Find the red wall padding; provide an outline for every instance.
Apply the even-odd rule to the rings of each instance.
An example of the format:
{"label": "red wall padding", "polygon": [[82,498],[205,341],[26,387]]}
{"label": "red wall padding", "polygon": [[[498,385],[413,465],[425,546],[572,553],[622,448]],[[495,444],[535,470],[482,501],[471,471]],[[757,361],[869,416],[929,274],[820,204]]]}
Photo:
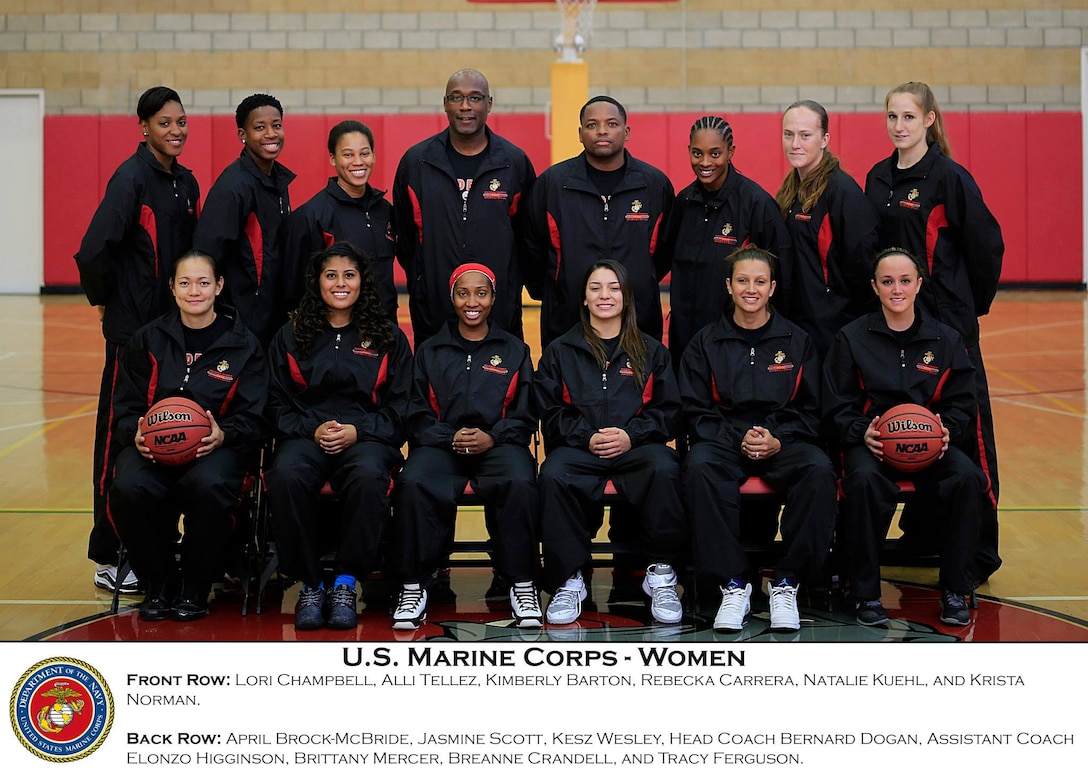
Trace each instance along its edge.
{"label": "red wall padding", "polygon": [[[1082,283],[1081,119],[1079,113],[983,113],[946,115],[946,123],[955,159],[971,170],[1003,229],[1006,249],[1002,281],[1017,283]],[[78,286],[78,275],[72,258],[112,172],[141,139],[137,121],[132,117],[47,116],[45,120],[45,286]],[[631,114],[630,152],[666,171],[678,190],[693,180],[686,148],[689,129],[700,113]],[[299,175],[292,187],[292,201],[297,207],[319,190],[332,173],[326,148],[328,129],[348,115],[290,116],[286,119],[287,140],[281,161]],[[776,114],[744,113],[729,117],[736,145],[735,166],[774,194],[788,169],[780,145],[780,117]],[[399,159],[409,146],[447,126],[445,116],[440,114],[354,115],[375,131],[377,162],[373,184],[388,191]],[[232,115],[190,116],[190,136],[181,162],[193,170],[206,194],[219,171],[236,158],[241,149]],[[892,152],[880,114],[836,114],[831,121],[831,146],[848,172],[862,184],[869,167]],[[539,172],[546,168],[551,154],[543,114],[495,114],[488,121],[493,130],[517,143],[527,152]],[[73,168],[67,149],[77,136],[85,150],[79,187],[68,186]]]}

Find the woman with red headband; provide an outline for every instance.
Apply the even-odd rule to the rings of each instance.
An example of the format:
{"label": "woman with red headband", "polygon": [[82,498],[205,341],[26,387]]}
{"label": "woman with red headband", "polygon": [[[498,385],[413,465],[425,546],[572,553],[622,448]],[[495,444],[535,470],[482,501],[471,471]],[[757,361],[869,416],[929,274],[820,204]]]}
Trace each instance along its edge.
{"label": "woman with red headband", "polygon": [[466,263],[456,268],[449,279],[450,293],[457,319],[418,347],[414,362],[413,383],[407,422],[410,452],[396,489],[396,559],[403,586],[393,616],[393,629],[414,631],[426,617],[427,591],[421,581],[431,578],[441,562],[452,537],[458,499],[468,482],[486,505],[497,573],[512,582],[509,593],[514,627],[541,627],[542,617],[535,579],[539,567],[535,460],[527,447],[538,423],[531,399],[533,368],[528,345],[512,335],[487,323],[495,299],[496,277],[484,264]]}

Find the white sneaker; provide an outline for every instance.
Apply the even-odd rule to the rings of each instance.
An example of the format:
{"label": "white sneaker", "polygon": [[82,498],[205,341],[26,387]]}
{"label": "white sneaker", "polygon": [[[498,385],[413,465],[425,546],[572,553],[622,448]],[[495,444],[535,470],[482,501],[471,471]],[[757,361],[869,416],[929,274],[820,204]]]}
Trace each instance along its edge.
{"label": "white sneaker", "polygon": [[651,597],[650,607],[651,615],[655,621],[665,624],[674,624],[682,620],[683,610],[682,605],[676,590],[677,576],[672,566],[667,564],[656,564],[648,566],[642,585],[643,591]]}
{"label": "white sneaker", "polygon": [[536,587],[532,581],[515,582],[509,590],[509,598],[515,627],[522,628],[540,628],[543,623],[543,616]]}
{"label": "white sneaker", "polygon": [[769,580],[767,584],[767,592],[769,596],[770,620],[770,626],[772,630],[797,631],[800,627],[800,621],[797,603],[798,586],[792,586],[784,582],[776,586]]}
{"label": "white sneaker", "polygon": [[426,620],[427,591],[418,583],[408,583],[403,585],[393,616],[393,630],[417,630],[422,622]]}
{"label": "white sneaker", "polygon": [[[97,564],[93,584],[102,589],[113,592],[117,583],[117,565]],[[123,595],[134,595],[142,592],[142,588],[137,577],[130,569],[120,584],[119,593]]]}
{"label": "white sneaker", "polygon": [[722,601],[713,624],[714,631],[741,631],[751,612],[750,599],[752,588],[751,584],[747,582],[743,587],[733,584],[721,588],[722,596]]}
{"label": "white sneaker", "polygon": [[588,596],[580,570],[563,584],[553,595],[547,609],[547,623],[554,625],[565,625],[575,622],[581,614],[581,602]]}

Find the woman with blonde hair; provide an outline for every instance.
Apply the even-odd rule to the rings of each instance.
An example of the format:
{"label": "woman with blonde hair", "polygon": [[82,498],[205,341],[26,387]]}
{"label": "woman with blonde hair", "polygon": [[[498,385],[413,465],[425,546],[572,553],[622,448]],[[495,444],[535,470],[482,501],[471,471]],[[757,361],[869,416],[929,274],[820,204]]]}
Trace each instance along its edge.
{"label": "woman with blonde hair", "polygon": [[[900,246],[923,261],[929,277],[918,298],[918,307],[935,319],[952,327],[963,337],[974,370],[979,404],[975,432],[964,439],[963,448],[981,467],[988,480],[986,507],[983,512],[976,568],[977,582],[984,582],[999,566],[997,509],[999,486],[992,411],[980,343],[979,317],[987,314],[997,292],[1004,250],[1000,226],[984,202],[980,189],[968,171],[953,161],[939,106],[930,86],[914,80],[891,89],[885,100],[887,132],[895,148],[889,157],[875,165],[867,175],[865,191],[880,217],[879,248]],[[906,530],[912,531],[914,520],[908,520]]]}

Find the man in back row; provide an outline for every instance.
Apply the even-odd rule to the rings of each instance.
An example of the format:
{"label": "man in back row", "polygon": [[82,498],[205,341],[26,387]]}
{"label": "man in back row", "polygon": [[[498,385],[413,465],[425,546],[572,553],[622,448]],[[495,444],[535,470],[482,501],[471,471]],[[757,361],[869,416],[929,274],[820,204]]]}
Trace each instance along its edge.
{"label": "man in back row", "polygon": [[585,150],[581,155],[549,167],[541,176],[530,195],[528,213],[530,225],[531,249],[525,281],[531,296],[542,301],[541,336],[543,348],[578,322],[585,272],[594,262],[611,257],[627,268],[634,290],[639,329],[660,341],[663,329],[658,280],[668,273],[671,263],[659,240],[660,226],[674,199],[674,188],[664,172],[631,156],[624,146],[630,135],[626,111],[620,103],[607,96],[595,96],[581,108],[579,138]]}
{"label": "man in back row", "polygon": [[526,242],[522,198],[537,177],[531,162],[523,151],[485,126],[493,104],[487,79],[475,69],[461,69],[448,78],[443,103],[450,127],[409,149],[399,163],[392,188],[398,239],[398,257],[407,275],[410,313],[416,346],[435,334],[448,321],[456,320],[447,286],[451,272],[461,264],[475,262],[486,265],[496,276],[498,287],[491,322],[518,337],[523,337],[521,313],[521,273],[519,263]]}

